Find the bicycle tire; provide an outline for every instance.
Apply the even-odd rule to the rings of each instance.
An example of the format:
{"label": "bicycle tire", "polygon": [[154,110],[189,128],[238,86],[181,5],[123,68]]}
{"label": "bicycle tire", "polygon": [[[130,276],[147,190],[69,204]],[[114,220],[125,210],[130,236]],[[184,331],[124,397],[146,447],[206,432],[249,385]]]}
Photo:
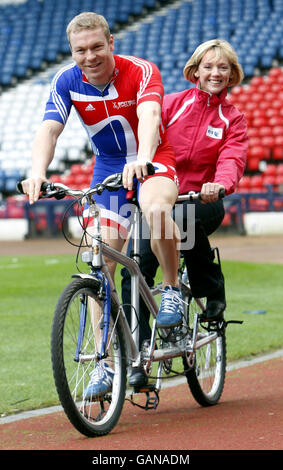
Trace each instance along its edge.
{"label": "bicycle tire", "polygon": [[[57,391],[60,401],[69,420],[79,432],[89,437],[101,436],[109,433],[117,423],[121,414],[125,398],[126,388],[126,363],[125,342],[119,319],[117,306],[111,301],[111,353],[106,361],[114,360],[110,365],[115,370],[112,391],[94,401],[85,400],[83,395],[96,362],[94,359],[83,362],[79,360],[75,361],[74,357],[76,353],[81,303],[82,298],[92,299],[96,302],[102,303],[98,296],[100,284],[98,280],[84,279],[74,279],[63,291],[56,306],[53,320],[51,338],[51,354],[54,378]],[[88,307],[82,345],[80,349],[85,354],[95,356],[98,351],[94,331],[101,331],[100,318],[95,326]]]}
{"label": "bicycle tire", "polygon": [[[188,385],[195,400],[203,407],[210,406],[217,404],[222,394],[225,382],[226,368],[226,344],[225,329],[223,328],[218,334],[216,339],[210,343],[196,350],[193,367],[189,367],[186,358],[183,358],[184,367]],[[189,304],[189,317],[191,322],[197,310],[201,314],[201,305],[204,301],[200,299],[196,299],[192,298]],[[203,325],[199,324],[199,336],[206,336],[209,334],[206,329],[207,324]]]}

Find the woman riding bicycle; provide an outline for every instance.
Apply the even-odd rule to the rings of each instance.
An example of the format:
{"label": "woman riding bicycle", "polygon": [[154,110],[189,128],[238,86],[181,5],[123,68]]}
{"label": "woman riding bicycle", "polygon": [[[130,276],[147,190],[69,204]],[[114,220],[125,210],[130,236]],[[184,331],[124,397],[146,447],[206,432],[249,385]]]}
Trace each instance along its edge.
{"label": "woman riding bicycle", "polygon": [[[187,210],[187,204],[195,206],[195,242],[192,249],[182,249],[188,272],[193,297],[207,297],[206,311],[201,318],[206,321],[222,320],[226,305],[224,279],[220,265],[215,263],[208,237],[220,226],[224,216],[223,201],[218,199],[219,190],[224,188],[226,195],[234,192],[245,168],[248,145],[247,126],[244,116],[226,98],[228,87],[239,84],[244,77],[235,52],[229,43],[219,38],[200,44],[184,67],[184,75],[187,80],[197,85],[193,88],[165,96],[162,108],[162,116],[169,140],[175,152],[177,164],[176,168],[180,186],[179,193],[184,194],[190,191],[201,191],[202,201],[183,202],[183,231],[189,223],[186,216],[192,212]],[[153,281],[158,265],[158,261],[152,252],[148,240],[141,240],[141,269],[149,285],[153,286]],[[150,337],[149,316],[147,308],[141,298],[140,305],[140,314],[141,328],[140,343]],[[122,293],[125,306],[130,304],[130,277],[125,267],[122,271]],[[130,380],[131,385],[142,385],[148,380],[141,369],[135,371]],[[129,308],[125,307],[129,321],[130,315]]]}

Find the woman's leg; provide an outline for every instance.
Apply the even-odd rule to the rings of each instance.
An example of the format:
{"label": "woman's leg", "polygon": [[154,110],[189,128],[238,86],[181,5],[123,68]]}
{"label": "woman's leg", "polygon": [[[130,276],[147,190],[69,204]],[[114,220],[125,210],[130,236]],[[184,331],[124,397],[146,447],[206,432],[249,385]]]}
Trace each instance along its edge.
{"label": "woman's leg", "polygon": [[195,243],[193,248],[189,250],[182,250],[188,270],[189,281],[194,297],[207,297],[207,310],[210,318],[220,316],[226,307],[224,277],[219,264],[214,262],[215,256],[207,236],[211,234],[220,226],[224,216],[223,201],[218,201],[214,203],[203,204],[199,202],[195,202]]}

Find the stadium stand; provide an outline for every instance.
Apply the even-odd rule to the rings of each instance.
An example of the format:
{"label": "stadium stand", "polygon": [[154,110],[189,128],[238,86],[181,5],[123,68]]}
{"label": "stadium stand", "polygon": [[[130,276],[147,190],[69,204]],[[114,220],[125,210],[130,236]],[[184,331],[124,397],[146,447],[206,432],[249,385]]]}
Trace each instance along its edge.
{"label": "stadium stand", "polygon": [[[229,99],[245,114],[249,128],[250,143],[246,173],[240,184],[235,199],[229,202],[227,220],[229,225],[232,215],[240,213],[236,206],[250,210],[251,205],[261,211],[272,207],[282,211],[283,167],[283,35],[283,0],[181,0],[175,1],[157,0],[44,0],[0,0],[0,193],[2,197],[2,208],[0,217],[8,216],[9,210],[20,215],[19,204],[23,204],[15,195],[15,181],[29,174],[32,140],[43,114],[44,103],[49,93],[50,83],[58,68],[71,60],[65,30],[70,18],[82,11],[91,10],[102,14],[106,17],[115,36],[115,53],[139,55],[154,62],[160,67],[166,93],[181,90],[191,86],[182,76],[183,65],[199,43],[215,37],[221,37],[231,42],[237,52],[246,77],[243,85],[234,87],[229,94]],[[93,165],[93,161],[86,135],[74,113],[70,116],[65,130],[59,140],[54,159],[50,168],[50,177],[83,187],[89,184]]]}

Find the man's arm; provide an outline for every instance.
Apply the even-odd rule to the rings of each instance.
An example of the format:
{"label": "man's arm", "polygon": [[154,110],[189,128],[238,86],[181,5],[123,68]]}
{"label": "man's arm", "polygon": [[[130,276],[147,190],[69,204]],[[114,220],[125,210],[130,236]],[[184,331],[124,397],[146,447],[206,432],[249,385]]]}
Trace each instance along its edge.
{"label": "man's arm", "polygon": [[51,120],[45,120],[42,124],[35,137],[33,146],[32,157],[32,168],[30,177],[22,182],[24,193],[29,195],[30,204],[32,204],[38,200],[39,195],[42,182],[46,181],[46,172],[53,158],[58,137],[64,129],[64,125],[57,121]]}
{"label": "man's arm", "polygon": [[130,190],[132,189],[132,185],[134,174],[140,182],[148,174],[147,170],[146,163],[153,160],[160,139],[159,132],[159,128],[161,121],[161,108],[160,104],[154,101],[147,101],[140,104],[137,109],[137,115],[139,120],[138,127],[138,151],[137,160],[129,164],[125,165],[123,175],[123,181],[124,187]]}

